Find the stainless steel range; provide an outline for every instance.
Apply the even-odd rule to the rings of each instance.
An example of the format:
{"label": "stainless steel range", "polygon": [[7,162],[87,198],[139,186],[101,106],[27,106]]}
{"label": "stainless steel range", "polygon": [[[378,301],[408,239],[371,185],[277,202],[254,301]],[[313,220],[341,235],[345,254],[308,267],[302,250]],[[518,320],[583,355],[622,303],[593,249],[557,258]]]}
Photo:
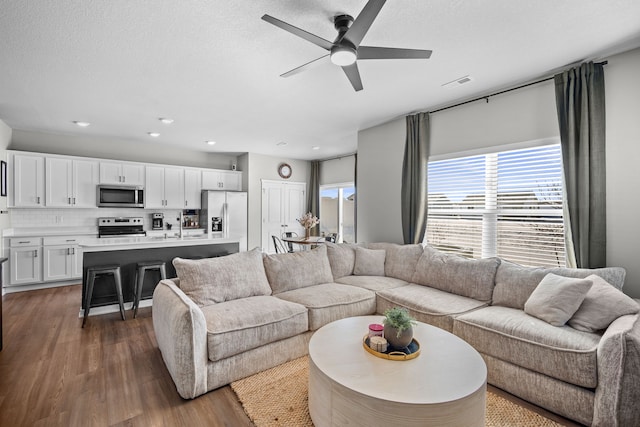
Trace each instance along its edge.
{"label": "stainless steel range", "polygon": [[100,238],[109,237],[119,237],[142,236],[146,236],[146,233],[143,229],[144,222],[142,217],[106,217],[102,218],[98,218],[98,235]]}

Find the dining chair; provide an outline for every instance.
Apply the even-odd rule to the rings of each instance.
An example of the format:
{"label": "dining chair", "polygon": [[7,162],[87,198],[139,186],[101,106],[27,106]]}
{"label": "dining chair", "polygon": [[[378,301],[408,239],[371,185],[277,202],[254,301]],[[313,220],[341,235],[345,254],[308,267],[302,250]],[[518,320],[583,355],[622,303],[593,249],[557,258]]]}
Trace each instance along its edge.
{"label": "dining chair", "polygon": [[278,237],[274,235],[272,235],[274,246],[276,253],[283,253],[292,252],[294,251],[289,251],[283,241]]}

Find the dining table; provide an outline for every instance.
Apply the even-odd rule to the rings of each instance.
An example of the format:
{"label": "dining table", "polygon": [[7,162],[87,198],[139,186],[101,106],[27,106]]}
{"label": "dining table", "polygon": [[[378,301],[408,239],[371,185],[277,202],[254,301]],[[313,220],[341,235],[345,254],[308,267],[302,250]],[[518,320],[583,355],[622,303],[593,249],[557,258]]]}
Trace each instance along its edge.
{"label": "dining table", "polygon": [[320,236],[312,236],[308,238],[302,237],[293,236],[291,237],[283,237],[281,241],[288,243],[301,245],[302,248],[307,249],[312,248],[317,245],[326,243],[325,238]]}

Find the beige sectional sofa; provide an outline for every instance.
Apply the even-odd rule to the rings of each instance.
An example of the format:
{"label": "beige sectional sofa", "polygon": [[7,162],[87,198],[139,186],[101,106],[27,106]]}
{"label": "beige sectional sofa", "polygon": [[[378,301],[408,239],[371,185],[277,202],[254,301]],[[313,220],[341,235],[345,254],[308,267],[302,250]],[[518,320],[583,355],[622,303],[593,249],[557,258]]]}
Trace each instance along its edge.
{"label": "beige sectional sofa", "polygon": [[173,260],[179,278],[161,281],[154,292],[153,321],[159,349],[182,398],[193,398],[213,389],[306,354],[309,337],[318,328],[340,318],[378,313],[395,306],[406,307],[415,318],[454,333],[469,342],[484,358],[488,368],[488,382],[544,408],[587,425],[610,426],[640,425],[640,330],[637,302],[621,293],[625,272],[622,268],[584,269],[549,269],[522,267],[496,258],[472,260],[440,252],[428,246],[376,243],[359,245],[327,244],[310,251],[266,256],[257,250],[204,260]]}

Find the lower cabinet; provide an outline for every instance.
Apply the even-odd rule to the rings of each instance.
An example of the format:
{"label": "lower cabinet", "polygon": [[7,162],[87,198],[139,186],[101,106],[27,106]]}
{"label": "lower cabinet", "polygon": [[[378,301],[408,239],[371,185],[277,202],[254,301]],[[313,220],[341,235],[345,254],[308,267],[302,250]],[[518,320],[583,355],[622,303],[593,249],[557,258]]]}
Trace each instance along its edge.
{"label": "lower cabinet", "polygon": [[10,247],[9,254],[9,281],[8,286],[14,286],[75,279],[80,279],[82,275],[82,250],[77,244],[80,236],[51,236],[53,237],[21,238],[11,238],[9,242]]}

